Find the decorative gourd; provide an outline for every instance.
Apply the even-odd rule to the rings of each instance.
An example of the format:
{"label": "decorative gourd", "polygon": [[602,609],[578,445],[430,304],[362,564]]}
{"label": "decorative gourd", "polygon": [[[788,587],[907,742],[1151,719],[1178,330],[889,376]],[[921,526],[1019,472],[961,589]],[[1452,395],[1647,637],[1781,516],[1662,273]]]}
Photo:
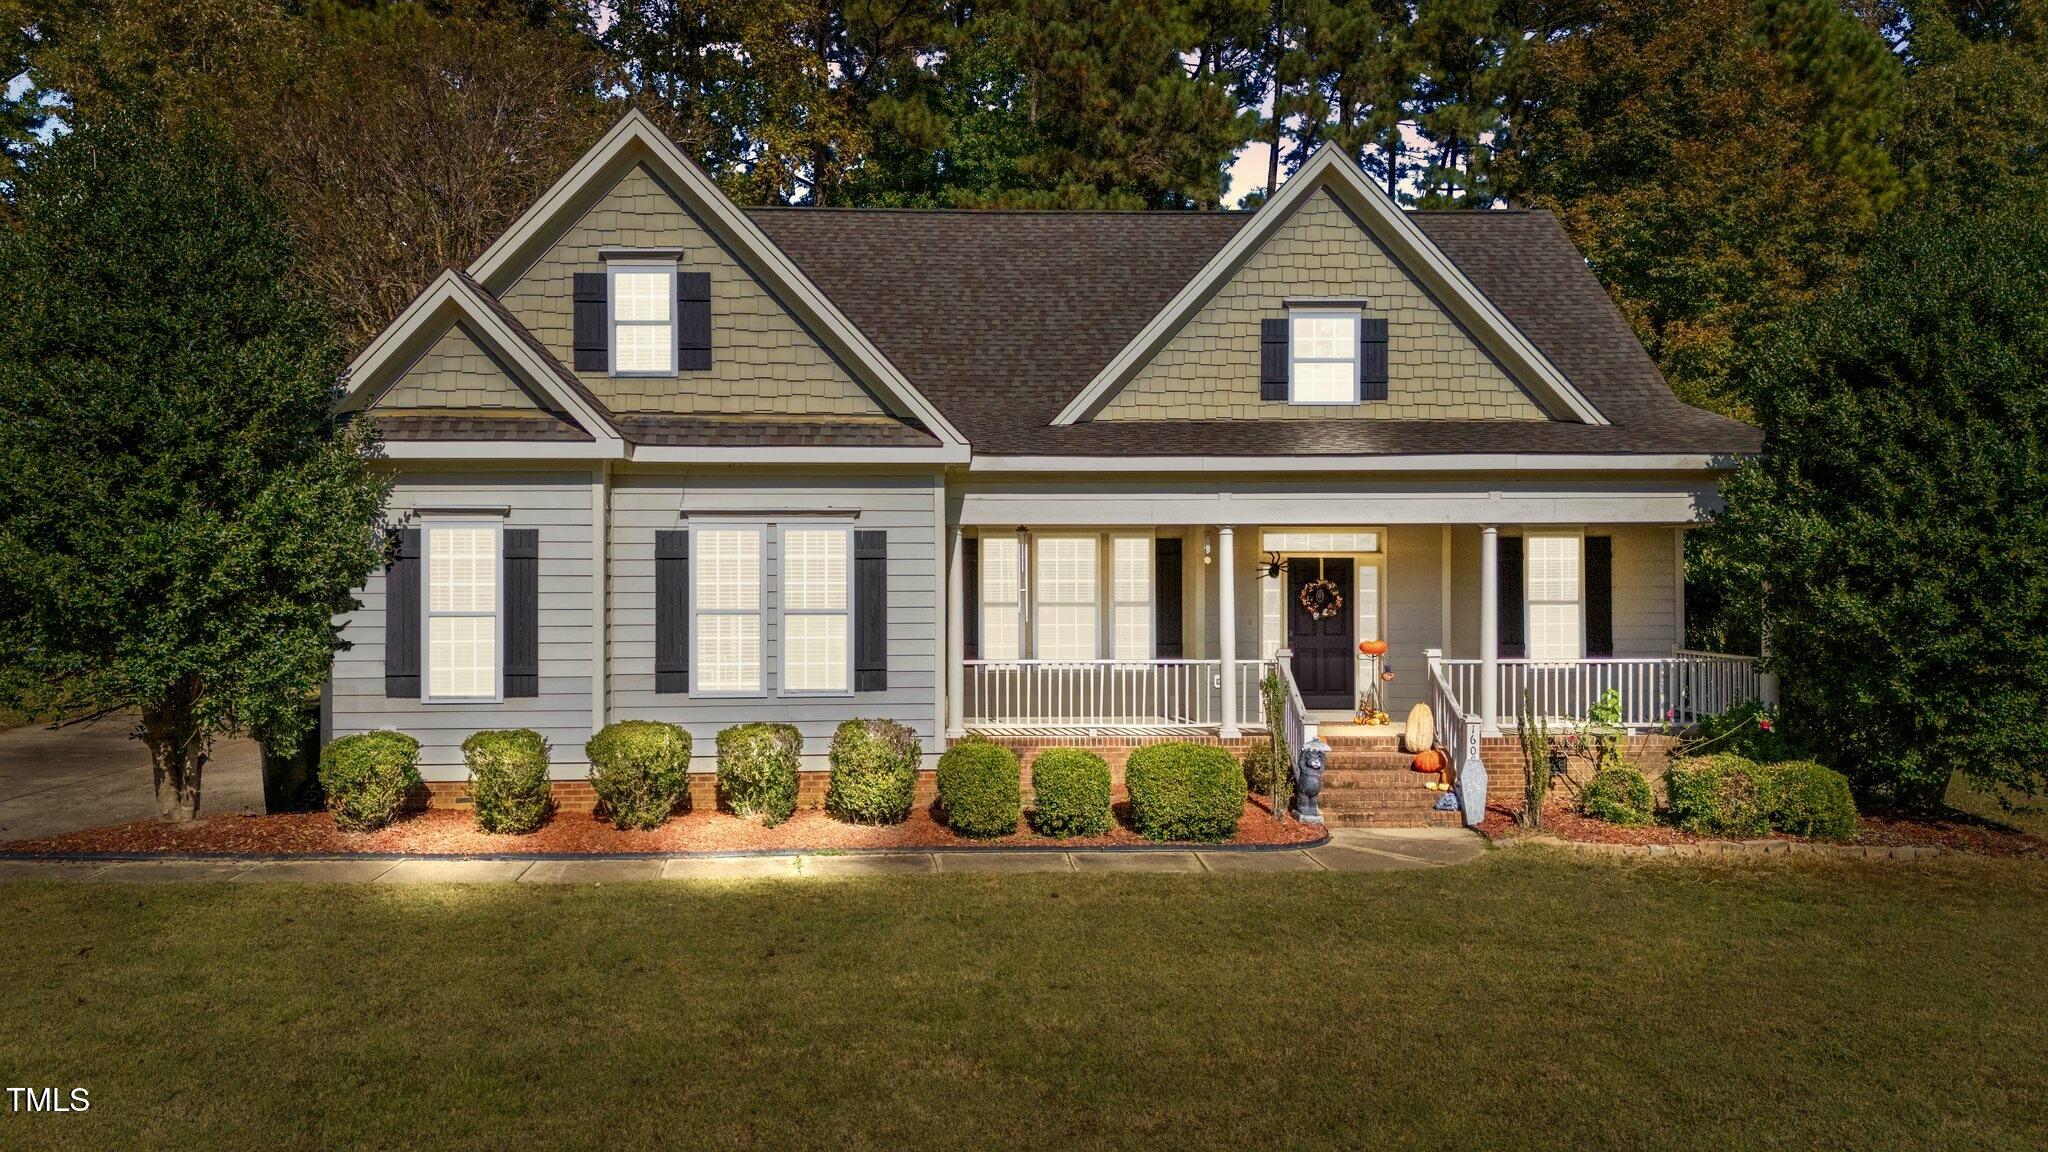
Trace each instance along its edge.
{"label": "decorative gourd", "polygon": [[1433,714],[1427,703],[1417,703],[1408,715],[1403,736],[1403,749],[1411,753],[1421,753],[1431,749],[1434,743],[1434,729]]}
{"label": "decorative gourd", "polygon": [[1370,639],[1359,642],[1358,651],[1363,655],[1371,657],[1383,656],[1388,650],[1388,643],[1384,640]]}
{"label": "decorative gourd", "polygon": [[1440,774],[1446,766],[1446,761],[1442,753],[1438,750],[1431,748],[1417,754],[1413,762],[1413,770],[1418,773],[1435,774]]}

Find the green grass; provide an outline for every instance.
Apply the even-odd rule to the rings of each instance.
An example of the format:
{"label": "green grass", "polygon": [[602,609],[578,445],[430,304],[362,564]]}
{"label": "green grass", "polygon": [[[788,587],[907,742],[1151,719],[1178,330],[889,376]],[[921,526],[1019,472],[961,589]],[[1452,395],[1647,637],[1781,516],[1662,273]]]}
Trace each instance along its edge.
{"label": "green grass", "polygon": [[2048,796],[2027,797],[2017,793],[2005,794],[2008,801],[2026,810],[2008,813],[1999,803],[1999,791],[1974,789],[1959,771],[1951,780],[1946,802],[1957,809],[2042,836],[2048,836]]}
{"label": "green grass", "polygon": [[0,885],[0,1081],[91,1089],[89,1114],[0,1117],[0,1148],[43,1148],[1282,1148],[2041,1148],[2048,1137],[2048,866],[1970,859],[1907,866],[1816,862],[1740,867],[1612,861],[1515,848],[1462,867],[1396,874],[1154,877],[1046,876],[696,886],[331,888]]}

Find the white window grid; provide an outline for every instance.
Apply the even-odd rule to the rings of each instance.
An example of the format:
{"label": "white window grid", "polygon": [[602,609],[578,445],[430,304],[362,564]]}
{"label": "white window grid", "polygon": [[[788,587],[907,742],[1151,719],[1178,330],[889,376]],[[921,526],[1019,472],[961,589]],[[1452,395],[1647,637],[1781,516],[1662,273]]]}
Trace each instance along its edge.
{"label": "white window grid", "polygon": [[765,694],[763,580],[765,527],[758,525],[723,525],[693,530],[691,544],[692,681],[694,695],[708,697],[745,697]]}
{"label": "white window grid", "polygon": [[1009,661],[1023,658],[1021,625],[1023,590],[1020,539],[1013,535],[986,535],[979,538],[980,555],[977,575],[981,585],[979,654],[982,659],[992,661]]}
{"label": "white window grid", "polygon": [[[504,635],[503,612],[502,524],[496,522],[431,520],[422,524],[421,677],[423,703],[502,701]],[[488,645],[488,656],[478,661],[478,647]]]}
{"label": "white window grid", "polygon": [[1289,311],[1289,402],[1303,404],[1350,404],[1358,401],[1361,312],[1356,310],[1296,308]]}
{"label": "white window grid", "polygon": [[677,294],[677,267],[672,263],[616,262],[607,264],[611,375],[618,376],[656,376],[675,375],[678,355]]}
{"label": "white window grid", "polygon": [[1154,568],[1153,538],[1149,535],[1112,535],[1110,539],[1111,589],[1110,625],[1111,658],[1120,661],[1148,661],[1154,658]]}
{"label": "white window grid", "polygon": [[1577,532],[1530,532],[1524,534],[1524,558],[1527,658],[1533,661],[1577,660],[1583,657],[1583,536]]}
{"label": "white window grid", "polygon": [[846,695],[852,691],[851,574],[851,529],[844,526],[784,528],[781,538],[781,624],[780,629],[781,669],[780,692],[785,695]]}
{"label": "white window grid", "polygon": [[1100,581],[1098,536],[1040,536],[1035,541],[1034,655],[1042,661],[1084,661],[1099,658],[1098,588]]}

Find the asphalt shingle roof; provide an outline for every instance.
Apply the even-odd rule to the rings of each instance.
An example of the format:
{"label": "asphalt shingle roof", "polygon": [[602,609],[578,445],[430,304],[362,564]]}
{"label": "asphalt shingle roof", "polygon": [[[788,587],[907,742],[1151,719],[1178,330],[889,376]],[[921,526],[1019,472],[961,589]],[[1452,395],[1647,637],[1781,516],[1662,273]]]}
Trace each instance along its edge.
{"label": "asphalt shingle roof", "polygon": [[756,208],[750,216],[983,455],[1326,455],[1440,453],[1751,453],[1761,446],[1757,429],[1679,403],[1554,216],[1537,210],[1416,213],[1419,226],[1610,422],[1609,426],[1548,422],[1334,419],[1322,421],[1097,421],[1057,428],[1051,420],[1249,218],[1247,213],[933,212]]}

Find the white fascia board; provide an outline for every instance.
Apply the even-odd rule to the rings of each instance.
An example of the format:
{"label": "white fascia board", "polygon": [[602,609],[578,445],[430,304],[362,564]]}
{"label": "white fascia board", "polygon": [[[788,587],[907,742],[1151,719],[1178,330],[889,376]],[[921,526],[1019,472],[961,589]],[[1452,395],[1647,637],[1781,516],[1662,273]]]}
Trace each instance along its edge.
{"label": "white fascia board", "polygon": [[523,465],[536,460],[573,461],[611,460],[620,458],[616,448],[602,443],[581,442],[496,440],[485,441],[437,440],[433,441],[383,441],[380,446],[382,459],[405,461],[487,461],[512,465]]}
{"label": "white fascia board", "polygon": [[1376,237],[1392,249],[1397,260],[1449,304],[1517,379],[1530,386],[1551,416],[1589,424],[1609,423],[1598,411],[1498,309],[1382,190],[1337,148],[1326,144],[1202,268],[1052,421],[1067,426],[1093,417],[1158,351],[1307,198],[1326,186],[1371,224]]}
{"label": "white fascia board", "polygon": [[339,407],[344,412],[363,410],[373,401],[384,376],[403,367],[395,361],[416,337],[448,309],[482,338],[501,359],[521,373],[526,384],[550,398],[593,437],[606,458],[618,458],[624,455],[624,442],[606,418],[557,378],[552,366],[542,361],[526,341],[507,329],[500,315],[478,296],[477,290],[451,271],[445,271],[349,365],[349,391]]}
{"label": "white fascia board", "polygon": [[729,448],[698,446],[641,446],[630,449],[629,458],[638,463],[724,464],[942,465],[968,463],[971,454],[964,446],[946,446],[935,448],[791,447],[763,447]]}
{"label": "white fascia board", "polygon": [[968,470],[977,473],[1205,473],[1330,472],[1357,473],[1414,472],[1711,472],[1730,472],[1739,466],[1742,457],[1699,454],[1630,455],[1620,454],[1433,454],[1425,455],[1279,456],[1216,457],[1186,456],[1160,457],[1132,456],[974,456]]}
{"label": "white fascia board", "polygon": [[591,183],[608,173],[619,159],[637,146],[720,239],[753,264],[777,296],[841,353],[860,367],[949,446],[966,447],[966,440],[869,339],[858,329],[710,178],[638,109],[628,113],[470,266],[469,274],[495,292],[505,290],[502,282],[522,269],[513,266],[528,247],[552,231],[562,214],[575,208]]}

